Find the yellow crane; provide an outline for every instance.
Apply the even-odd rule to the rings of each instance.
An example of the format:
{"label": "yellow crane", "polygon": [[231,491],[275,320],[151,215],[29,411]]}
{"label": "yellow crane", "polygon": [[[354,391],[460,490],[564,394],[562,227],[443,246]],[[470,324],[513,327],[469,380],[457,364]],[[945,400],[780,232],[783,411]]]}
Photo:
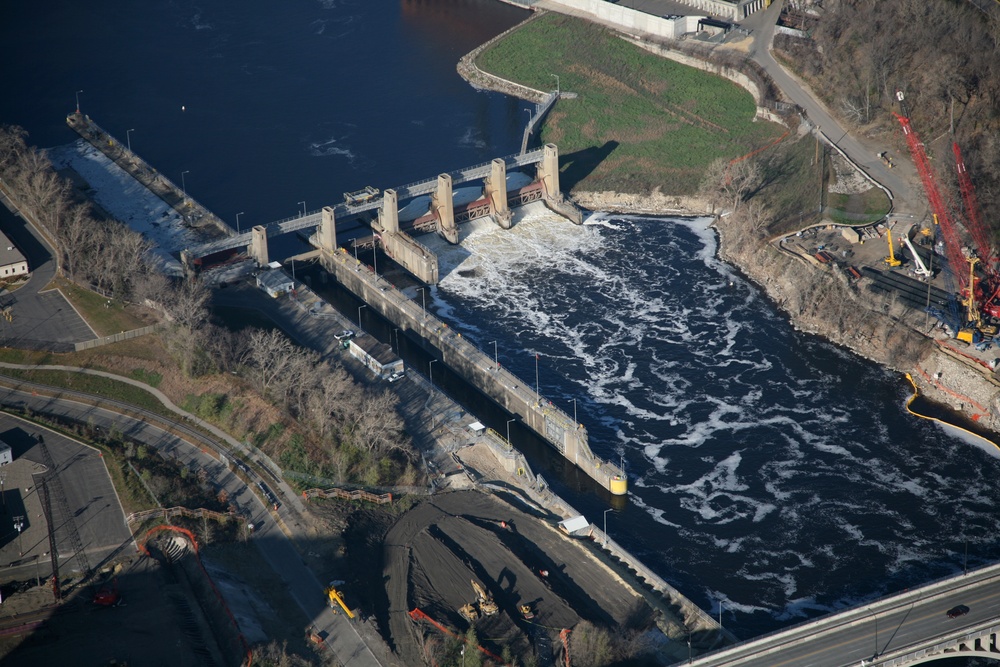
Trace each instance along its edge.
{"label": "yellow crane", "polygon": [[335,610],[336,608],[335,604],[340,606],[348,617],[350,619],[354,619],[354,615],[345,603],[340,593],[332,585],[325,590],[330,608]]}
{"label": "yellow crane", "polygon": [[901,260],[895,257],[893,243],[890,229],[887,229],[887,235],[889,251],[889,255],[882,260],[890,267],[898,267],[902,264]]}

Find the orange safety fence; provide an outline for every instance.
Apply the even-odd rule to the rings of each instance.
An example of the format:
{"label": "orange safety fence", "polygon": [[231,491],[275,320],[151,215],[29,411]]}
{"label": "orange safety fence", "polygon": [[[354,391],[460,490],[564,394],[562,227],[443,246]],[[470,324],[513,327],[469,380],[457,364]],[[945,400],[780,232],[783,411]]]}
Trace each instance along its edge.
{"label": "orange safety fence", "polygon": [[153,534],[163,531],[174,531],[182,534],[191,542],[198,565],[237,633],[238,637],[246,656],[244,667],[251,667],[253,654],[243,635],[235,618],[215,584],[205,568],[198,551],[198,543],[194,534],[185,528],[169,525],[158,525],[147,531],[141,542],[140,549],[146,556],[151,556],[146,545],[149,539]]}
{"label": "orange safety fence", "polygon": [[[415,608],[408,613],[412,620],[416,621],[425,620],[442,632],[465,643],[466,641],[464,637],[451,631],[446,627],[436,621],[424,612],[418,608]],[[506,665],[502,658],[491,652],[481,646],[476,646],[480,651],[492,659],[497,661],[501,664]]]}
{"label": "orange safety fence", "polygon": [[391,493],[377,494],[362,490],[346,490],[335,487],[327,490],[317,489],[310,489],[302,492],[302,497],[306,499],[317,497],[326,498],[337,498],[351,500],[361,500],[377,504],[386,504],[391,503],[393,498]]}

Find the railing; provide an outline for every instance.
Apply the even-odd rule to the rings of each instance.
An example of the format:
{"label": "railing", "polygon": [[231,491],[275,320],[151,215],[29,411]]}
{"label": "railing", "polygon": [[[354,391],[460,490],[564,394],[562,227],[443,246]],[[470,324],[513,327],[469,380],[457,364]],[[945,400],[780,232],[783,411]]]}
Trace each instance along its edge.
{"label": "railing", "polygon": [[[696,664],[727,664],[726,660],[736,661],[752,654],[745,649],[754,644],[764,644],[785,635],[789,641],[815,634],[866,621],[876,614],[882,614],[905,606],[934,594],[946,592],[953,588],[952,583],[961,580],[967,581],[966,585],[976,584],[1000,576],[1000,564],[993,564],[965,574],[940,578],[918,588],[880,597],[856,607],[799,623],[783,629],[777,630],[742,641],[715,653],[704,656],[705,663],[696,661]],[[767,648],[762,645],[758,654],[763,655],[779,650],[784,644],[777,644]],[[717,661],[711,662],[713,654]]]}

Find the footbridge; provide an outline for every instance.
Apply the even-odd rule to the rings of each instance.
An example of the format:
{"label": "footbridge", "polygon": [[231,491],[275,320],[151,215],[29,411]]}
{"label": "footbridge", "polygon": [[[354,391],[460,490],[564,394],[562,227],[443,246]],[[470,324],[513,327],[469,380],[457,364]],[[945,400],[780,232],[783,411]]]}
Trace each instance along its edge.
{"label": "footbridge", "polygon": [[[408,231],[428,232],[436,231],[452,243],[458,243],[457,224],[476,217],[491,216],[506,230],[511,224],[510,208],[535,200],[542,200],[551,208],[579,223],[580,212],[564,202],[559,185],[558,148],[549,143],[542,148],[445,173],[433,178],[385,190],[382,198],[356,204],[339,203],[314,212],[254,227],[250,231],[184,250],[181,257],[187,267],[246,248],[252,258],[260,264],[268,263],[267,239],[305,229],[318,228],[317,239],[319,245],[329,251],[336,250],[336,223],[352,219],[366,218],[387,254],[425,283],[434,284],[438,279],[436,256],[408,235]],[[430,194],[430,204],[427,214],[400,227],[399,202],[410,200]],[[483,181],[483,195],[471,203],[455,205],[454,186],[474,181]],[[508,191],[508,170],[523,169],[537,164],[530,185]]]}
{"label": "footbridge", "polygon": [[[1000,660],[1000,565],[992,565],[887,597],[778,632],[762,636],[683,663],[698,667],[799,667],[805,665],[813,667],[901,667],[957,657],[982,657]],[[948,612],[961,605],[969,610],[951,619]]]}

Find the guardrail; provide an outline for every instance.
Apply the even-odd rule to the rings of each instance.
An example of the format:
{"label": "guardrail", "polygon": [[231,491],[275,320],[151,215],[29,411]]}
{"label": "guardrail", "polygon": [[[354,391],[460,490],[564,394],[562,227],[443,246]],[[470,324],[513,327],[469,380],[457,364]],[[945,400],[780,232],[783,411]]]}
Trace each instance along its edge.
{"label": "guardrail", "polygon": [[[956,588],[953,584],[959,580],[965,580],[965,587],[1000,577],[1000,564],[994,564],[972,571],[967,574],[945,577],[931,582],[919,588],[881,597],[857,607],[800,623],[784,629],[775,631],[743,641],[711,654],[706,655],[694,661],[692,665],[736,665],[751,655],[759,656],[777,653],[790,643],[800,641],[806,637],[829,633],[839,629],[870,621],[873,617],[897,610],[919,601],[949,592]],[[762,644],[760,650],[748,654],[747,649],[755,644]],[[778,639],[782,641],[765,648],[763,645]]]}

